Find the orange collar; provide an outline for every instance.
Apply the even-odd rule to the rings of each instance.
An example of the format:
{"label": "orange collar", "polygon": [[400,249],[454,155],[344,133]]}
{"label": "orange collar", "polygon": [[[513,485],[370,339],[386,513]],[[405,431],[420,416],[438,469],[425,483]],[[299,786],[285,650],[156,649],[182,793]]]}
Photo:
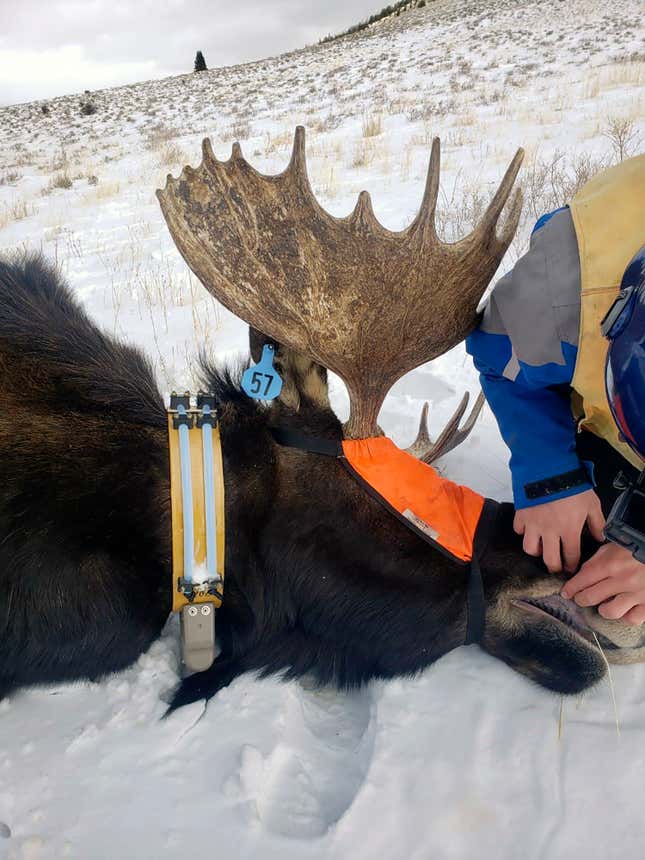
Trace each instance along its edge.
{"label": "orange collar", "polygon": [[472,490],[441,477],[433,468],[399,448],[387,436],[358,440],[343,440],[342,448],[346,464],[367,490],[376,495],[397,517],[405,519],[407,525],[460,561],[467,562],[472,560],[475,535],[484,505],[485,499]]}

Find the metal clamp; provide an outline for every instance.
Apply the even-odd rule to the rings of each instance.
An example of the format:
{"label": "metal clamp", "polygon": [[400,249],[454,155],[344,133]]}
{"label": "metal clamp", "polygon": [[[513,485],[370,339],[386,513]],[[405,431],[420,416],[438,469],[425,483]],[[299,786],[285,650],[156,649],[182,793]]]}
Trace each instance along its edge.
{"label": "metal clamp", "polygon": [[214,596],[221,600],[223,596],[222,592],[218,590],[217,586],[223,584],[223,579],[219,576],[199,582],[190,581],[184,578],[179,578],[177,585],[177,591],[185,596],[188,601],[192,603],[197,597],[204,597],[208,595]]}

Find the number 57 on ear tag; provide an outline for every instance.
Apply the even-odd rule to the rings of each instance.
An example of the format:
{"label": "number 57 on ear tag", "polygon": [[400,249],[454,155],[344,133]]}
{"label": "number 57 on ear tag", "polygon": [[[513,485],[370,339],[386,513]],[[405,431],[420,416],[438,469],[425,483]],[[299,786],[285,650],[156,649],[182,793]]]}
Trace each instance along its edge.
{"label": "number 57 on ear tag", "polygon": [[274,346],[270,344],[265,344],[259,363],[246,370],[242,378],[242,388],[249,397],[256,399],[271,400],[277,398],[281,391],[283,382],[273,365],[274,355]]}

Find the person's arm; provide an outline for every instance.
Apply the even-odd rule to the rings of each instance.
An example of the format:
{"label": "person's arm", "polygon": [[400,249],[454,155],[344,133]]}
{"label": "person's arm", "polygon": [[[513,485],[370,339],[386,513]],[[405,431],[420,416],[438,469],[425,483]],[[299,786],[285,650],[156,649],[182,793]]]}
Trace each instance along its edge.
{"label": "person's arm", "polygon": [[[469,346],[480,374],[482,388],[497,419],[500,431],[511,452],[511,466],[516,514],[514,524],[516,531],[524,536],[523,546],[528,555],[541,556],[550,571],[556,573],[564,566],[570,573],[577,569],[580,558],[580,536],[586,522],[596,540],[603,540],[604,520],[599,500],[592,488],[586,467],[580,462],[575,449],[575,425],[567,392],[550,386],[539,387],[534,375],[528,375],[534,385],[529,385],[524,377],[519,376],[512,382],[483,362],[477,336],[471,337]],[[566,365],[558,368],[552,366],[542,369],[541,382],[553,382],[566,376],[570,372]]]}
{"label": "person's arm", "polygon": [[580,272],[575,232],[568,209],[559,211],[533,234],[530,250],[496,286],[486,307],[481,325],[466,341],[480,375],[482,387],[498,422],[502,436],[511,451],[511,467],[516,514],[515,529],[524,536],[524,550],[533,555],[542,555],[549,569],[556,572],[562,569],[561,549],[566,568],[573,571],[579,563],[581,531],[586,521],[597,539],[602,539],[603,516],[588,473],[576,454],[576,427],[571,411],[569,391],[576,361],[580,306]]}
{"label": "person's arm", "polygon": [[[512,382],[502,374],[511,357],[510,339],[477,331],[468,338],[468,349],[480,374],[482,389],[498,423],[502,437],[511,451],[510,463],[515,507],[519,510],[580,493],[593,488],[587,472],[577,456],[575,438],[576,430],[566,383],[571,380],[572,368],[570,364],[522,369]],[[487,343],[491,338],[498,342]]]}

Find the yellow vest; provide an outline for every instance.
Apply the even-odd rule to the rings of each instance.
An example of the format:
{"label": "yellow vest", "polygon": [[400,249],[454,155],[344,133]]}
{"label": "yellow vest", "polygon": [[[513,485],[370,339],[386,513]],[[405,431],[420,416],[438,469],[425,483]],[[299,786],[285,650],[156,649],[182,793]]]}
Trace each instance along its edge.
{"label": "yellow vest", "polygon": [[605,389],[605,366],[609,342],[600,333],[600,323],[619,293],[622,276],[630,261],[645,241],[645,154],[626,161],[601,173],[584,185],[571,202],[570,207],[578,243],[581,272],[581,312],[579,346],[572,384],[574,390],[572,401],[575,416],[580,420],[579,429],[588,429],[607,441],[636,468],[642,469],[645,464],[621,438],[611,413]]}

